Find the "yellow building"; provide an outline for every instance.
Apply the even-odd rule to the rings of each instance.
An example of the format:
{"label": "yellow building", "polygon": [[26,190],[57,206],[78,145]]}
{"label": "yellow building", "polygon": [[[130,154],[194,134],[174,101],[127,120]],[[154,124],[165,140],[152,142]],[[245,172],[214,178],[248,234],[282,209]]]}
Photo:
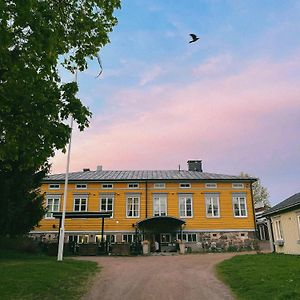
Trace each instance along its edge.
{"label": "yellow building", "polygon": [[298,193],[281,202],[276,205],[267,211],[264,215],[268,220],[268,225],[270,234],[270,238],[271,246],[275,251],[279,253],[292,254],[300,254],[300,193]]}
{"label": "yellow building", "polygon": [[[139,240],[148,240],[153,246],[156,241],[160,251],[167,251],[171,250],[176,240],[183,240],[194,250],[236,247],[242,248],[251,247],[254,239],[255,225],[252,196],[252,184],[256,179],[202,172],[202,163],[198,160],[188,161],[189,170],[135,171],[104,171],[99,166],[95,172],[85,169],[81,172],[69,173],[69,180],[66,207],[66,212],[111,212],[111,217],[105,221],[103,230],[104,234],[103,238],[110,243],[121,242],[133,243],[138,236]],[[65,174],[49,175],[42,184],[42,191],[45,195],[45,204],[48,211],[38,227],[31,234],[45,239],[53,239],[57,237],[59,221],[53,217],[53,213],[61,211],[63,202]],[[67,240],[82,243],[97,243],[101,238],[101,219],[80,218],[82,219],[66,219],[65,228]]]}

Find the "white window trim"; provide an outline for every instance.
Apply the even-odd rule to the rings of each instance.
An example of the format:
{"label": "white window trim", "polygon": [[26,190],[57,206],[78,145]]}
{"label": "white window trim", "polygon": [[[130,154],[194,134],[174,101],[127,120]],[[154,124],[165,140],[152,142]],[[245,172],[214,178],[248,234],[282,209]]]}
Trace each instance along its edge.
{"label": "white window trim", "polygon": [[[87,184],[83,183],[85,184],[77,183],[79,184],[75,184],[75,189],[83,190],[87,189]],[[85,186],[83,187],[77,187],[79,186]]]}
{"label": "white window trim", "polygon": [[[129,194],[127,195],[126,196],[126,218],[131,219],[136,219],[140,218],[141,201],[141,197],[140,194]],[[128,216],[128,198],[138,198],[138,216]]]}
{"label": "white window trim", "polygon": [[[60,184],[52,184],[54,183],[48,185],[48,189],[53,190],[59,190],[60,188]],[[55,185],[59,187],[51,187],[51,185]]]}
{"label": "white window trim", "polygon": [[282,227],[281,223],[281,219],[279,218],[277,218],[273,220],[274,227],[274,231],[275,241],[284,241]]}
{"label": "white window trim", "polygon": [[[165,215],[163,215],[163,216],[166,216],[168,215],[168,199],[167,194],[159,194],[153,193],[152,197],[153,207],[153,216],[155,216],[154,211],[154,197],[163,196],[165,197],[165,203],[166,201],[165,205],[166,203],[165,207],[166,207]],[[159,201],[159,214],[158,216],[162,216],[162,215],[161,215],[161,204]]]}
{"label": "white window trim", "polygon": [[[166,188],[166,184],[164,183],[156,182],[158,183],[154,183],[153,188],[156,189],[165,189]],[[157,185],[161,185],[162,186],[157,186]]]}
{"label": "white window trim", "polygon": [[[232,198],[232,202],[233,216],[236,218],[247,218],[248,216],[247,201],[246,195],[242,196],[234,196],[233,194]],[[241,214],[240,202],[240,198],[244,198],[245,200],[245,214],[246,212],[245,216],[238,215],[238,216],[235,215],[234,202],[234,198],[238,198],[239,200],[239,213]]]}
{"label": "white window trim", "polygon": [[205,188],[210,189],[217,189],[218,185],[217,187],[217,183],[205,183]]}
{"label": "white window trim", "polygon": [[[188,183],[182,182],[183,183],[179,183],[179,188],[184,189],[190,189],[192,187],[191,184],[192,183]],[[187,186],[181,186],[183,185],[189,185]]]}
{"label": "white window trim", "polygon": [[[129,188],[127,189],[139,189],[139,183],[128,183],[127,187]],[[138,185],[135,187],[130,187],[130,185]]]}
{"label": "white window trim", "polygon": [[244,183],[232,183],[232,188],[235,189],[244,189]]}
{"label": "white window trim", "polygon": [[[184,236],[185,235],[187,239],[183,239],[183,241],[185,241],[187,243],[197,243],[198,241],[198,237],[197,233],[190,232],[186,233],[188,232],[182,232],[182,236]],[[196,241],[188,241],[188,235],[195,235],[196,237]],[[181,233],[177,233],[177,239],[180,240],[181,240]]]}
{"label": "white window trim", "polygon": [[[55,200],[53,199],[58,199],[58,203],[59,201],[58,206],[59,208],[58,213],[60,210],[61,196],[59,195],[60,196],[52,195],[48,195],[50,196],[46,196],[46,207],[48,207],[48,200],[50,199]],[[46,216],[47,212],[48,213],[47,211],[45,215],[44,219],[56,219],[53,216],[49,217]]]}
{"label": "white window trim", "polygon": [[[73,199],[73,211],[76,212],[87,212],[88,210],[88,197],[86,196],[74,196]],[[80,209],[79,211],[75,211],[75,199],[80,199],[80,206],[79,204]],[[81,201],[82,199],[86,199],[86,210],[82,211],[84,210],[81,210]]]}
{"label": "white window trim", "polygon": [[[179,214],[180,218],[184,219],[188,219],[193,218],[193,198],[192,194],[188,195],[179,194],[178,204]],[[184,201],[185,207],[185,214],[187,211],[186,198],[191,198],[191,216],[183,216],[181,215],[180,206],[180,198],[184,198],[186,200]]]}
{"label": "white window trim", "polygon": [[[210,193],[212,194],[206,193],[205,196],[205,206],[206,218],[218,218],[222,217],[220,215],[220,196],[217,194]],[[207,195],[209,198],[211,204],[211,201],[214,195],[215,197],[216,195],[217,201],[218,211],[218,215],[214,216],[215,215],[210,216],[208,215],[207,210],[207,199],[208,201]],[[213,213],[213,206],[212,208],[212,215]]]}
{"label": "white window trim", "polygon": [[[124,237],[125,235],[128,236],[132,236],[132,242],[130,243],[134,243],[134,238],[135,234],[129,234],[131,233],[128,234],[122,234],[122,242],[126,242],[125,239],[124,241]],[[127,242],[128,243],[128,240]]]}
{"label": "white window trim", "polygon": [[298,232],[299,242],[300,240],[300,213],[297,213],[296,215],[298,228]]}
{"label": "white window trim", "polygon": [[[114,195],[100,195],[99,206],[99,211],[102,212],[111,212],[112,214],[110,218],[113,218],[114,212]],[[112,211],[107,210],[107,200],[108,198],[112,198]],[[102,199],[106,199],[106,210],[102,210],[101,208],[102,204],[101,206]]]}
{"label": "white window trim", "polygon": [[[101,187],[103,188],[101,189],[113,189],[113,184],[111,183],[105,183],[104,184],[103,183]],[[111,185],[111,187],[105,187],[105,185]]]}

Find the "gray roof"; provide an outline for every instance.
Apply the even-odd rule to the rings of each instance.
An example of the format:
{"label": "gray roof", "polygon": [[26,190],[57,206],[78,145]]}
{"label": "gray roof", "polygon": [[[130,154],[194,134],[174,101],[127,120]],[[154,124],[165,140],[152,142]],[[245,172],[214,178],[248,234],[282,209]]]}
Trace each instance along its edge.
{"label": "gray roof", "polygon": [[[125,171],[89,171],[77,172],[69,173],[69,180],[72,181],[130,181],[159,180],[234,180],[253,181],[257,180],[254,178],[247,178],[239,176],[235,176],[219,174],[201,172],[197,171],[173,170],[147,170]],[[44,178],[44,181],[63,181],[65,178],[65,174],[56,174],[54,175],[50,175]]]}
{"label": "gray roof", "polygon": [[286,210],[292,209],[298,206],[300,206],[300,193],[297,193],[292,196],[288,198],[271,208],[263,214],[264,216],[268,215],[272,215],[280,212]]}

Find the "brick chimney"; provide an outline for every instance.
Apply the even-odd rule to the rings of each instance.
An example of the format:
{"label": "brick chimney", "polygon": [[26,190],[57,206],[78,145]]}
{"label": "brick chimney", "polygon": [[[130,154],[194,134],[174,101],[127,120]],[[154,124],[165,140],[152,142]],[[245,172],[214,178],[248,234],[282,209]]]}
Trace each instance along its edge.
{"label": "brick chimney", "polygon": [[188,163],[188,170],[190,171],[194,171],[203,172],[202,167],[202,160],[190,160],[186,163]]}

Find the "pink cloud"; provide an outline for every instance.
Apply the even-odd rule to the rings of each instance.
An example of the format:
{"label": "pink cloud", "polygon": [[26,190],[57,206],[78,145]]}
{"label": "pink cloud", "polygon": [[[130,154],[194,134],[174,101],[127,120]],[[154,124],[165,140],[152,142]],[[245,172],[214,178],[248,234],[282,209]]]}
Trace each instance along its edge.
{"label": "pink cloud", "polygon": [[[294,58],[289,61],[278,63],[265,60],[249,62],[244,68],[233,74],[221,77],[202,80],[199,77],[189,85],[182,87],[174,85],[159,85],[151,87],[140,87],[117,91],[113,96],[105,115],[96,115],[91,123],[91,127],[83,133],[75,131],[73,139],[71,169],[75,171],[87,167],[94,169],[100,164],[106,169],[176,169],[179,163],[184,167],[186,160],[193,158],[203,159],[205,171],[232,173],[247,171],[258,174],[282,156],[284,146],[292,143],[295,148],[289,149],[288,160],[299,152],[299,123],[296,113],[300,113],[299,59]],[[65,156],[58,154],[53,161],[53,173],[65,171]],[[216,67],[209,70],[219,70],[216,62]],[[298,133],[298,142],[294,139]]]}

